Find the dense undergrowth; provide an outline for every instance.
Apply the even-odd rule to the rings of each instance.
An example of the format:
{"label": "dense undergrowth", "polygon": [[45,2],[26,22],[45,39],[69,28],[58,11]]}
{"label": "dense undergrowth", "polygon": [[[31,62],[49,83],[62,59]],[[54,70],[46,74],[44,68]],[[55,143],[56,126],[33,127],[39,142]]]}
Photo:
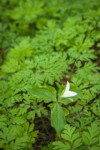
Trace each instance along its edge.
{"label": "dense undergrowth", "polygon": [[[21,1],[13,0],[1,0],[0,3],[0,115],[0,146],[1,150],[100,150],[100,101],[99,97],[100,87],[99,67],[100,63],[100,7],[100,0],[50,0],[52,1],[44,0],[19,0]],[[61,97],[66,85],[67,81],[69,81],[71,86],[71,90],[77,92],[77,96],[68,98]]]}

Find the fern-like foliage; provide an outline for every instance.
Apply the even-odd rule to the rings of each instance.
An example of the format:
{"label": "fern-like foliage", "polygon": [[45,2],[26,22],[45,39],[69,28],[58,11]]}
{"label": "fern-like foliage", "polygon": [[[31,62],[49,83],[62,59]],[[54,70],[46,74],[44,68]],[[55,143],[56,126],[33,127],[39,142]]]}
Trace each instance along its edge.
{"label": "fern-like foliage", "polygon": [[[92,150],[99,150],[100,144],[99,130],[100,118],[100,101],[99,97],[100,87],[99,67],[100,61],[99,62],[100,48],[100,0],[86,0],[82,1],[78,0],[51,0],[50,2],[47,0],[19,0],[21,1],[13,0],[2,0],[0,3],[0,116],[0,148],[4,150],[37,150],[35,149],[43,150],[52,149],[59,150],[85,150],[83,149]],[[67,81],[69,81],[71,90],[76,92],[77,96],[69,98],[62,98],[61,96],[66,85]]]}
{"label": "fern-like foliage", "polygon": [[99,125],[98,127],[99,123],[98,125],[99,122],[95,122],[97,123],[92,123],[91,126],[87,127],[87,129],[81,130],[76,130],[78,129],[70,125],[66,125],[61,135],[62,140],[61,141],[57,141],[53,143],[53,147],[54,145],[53,149],[58,150],[62,150],[60,149],[66,150],[75,149],[84,150],[85,148],[90,150],[93,149],[97,149],[99,150],[99,140],[97,139],[97,135],[98,137],[100,133],[98,132],[100,129]]}

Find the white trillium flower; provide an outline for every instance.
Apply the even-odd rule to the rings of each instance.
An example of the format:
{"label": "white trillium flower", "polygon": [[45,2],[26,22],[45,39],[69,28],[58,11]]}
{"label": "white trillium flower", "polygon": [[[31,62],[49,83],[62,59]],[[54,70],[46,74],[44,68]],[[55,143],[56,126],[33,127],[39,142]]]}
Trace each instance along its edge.
{"label": "white trillium flower", "polygon": [[66,88],[62,96],[60,96],[65,98],[68,97],[72,97],[77,95],[77,93],[72,91],[70,91],[70,84],[67,80],[67,83]]}

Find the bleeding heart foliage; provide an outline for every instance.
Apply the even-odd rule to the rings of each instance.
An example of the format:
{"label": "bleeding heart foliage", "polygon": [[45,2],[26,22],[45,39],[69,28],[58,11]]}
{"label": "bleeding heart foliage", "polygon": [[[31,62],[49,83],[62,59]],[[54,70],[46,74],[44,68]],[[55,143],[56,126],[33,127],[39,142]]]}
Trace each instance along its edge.
{"label": "bleeding heart foliage", "polygon": [[[50,0],[52,1],[44,0],[1,0],[0,3],[0,148],[3,150],[75,150],[100,150],[100,101],[99,97],[100,87],[99,67],[100,63],[99,59],[100,53],[100,0]],[[68,80],[71,86],[71,91],[74,91],[78,94],[72,97],[61,96],[64,92]]]}

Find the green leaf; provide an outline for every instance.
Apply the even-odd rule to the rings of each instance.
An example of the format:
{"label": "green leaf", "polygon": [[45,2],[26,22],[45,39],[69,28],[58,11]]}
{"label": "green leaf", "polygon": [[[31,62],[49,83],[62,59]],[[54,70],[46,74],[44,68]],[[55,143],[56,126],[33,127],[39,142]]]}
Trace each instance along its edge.
{"label": "green leaf", "polygon": [[69,150],[70,148],[70,147],[69,143],[65,144],[59,141],[55,141],[57,142],[53,142],[53,149],[56,150]]}
{"label": "green leaf", "polygon": [[28,119],[30,119],[34,120],[35,116],[35,112],[34,111],[30,111],[29,113],[28,111],[27,118]]}
{"label": "green leaf", "polygon": [[12,145],[14,149],[15,150],[17,150],[22,149],[27,146],[27,144],[30,139],[28,136],[29,135],[27,135],[17,138],[16,139],[13,145]]}
{"label": "green leaf", "polygon": [[45,103],[51,102],[56,100],[56,92],[54,88],[52,87],[51,87],[43,88],[45,87],[41,88],[35,87],[37,88],[32,88],[31,94],[41,99],[42,101],[43,99]]}
{"label": "green leaf", "polygon": [[59,136],[61,132],[62,128],[63,129],[65,125],[65,115],[63,110],[59,103],[54,103],[51,109],[51,124],[55,129],[58,135]]}
{"label": "green leaf", "polygon": [[89,130],[83,132],[82,136],[83,142],[87,145],[93,145],[97,143],[99,139],[100,138],[96,138],[99,136],[100,132],[100,126],[99,128],[98,124],[94,123],[92,123],[90,127],[86,128]]}
{"label": "green leaf", "polygon": [[77,132],[76,128],[69,125],[66,125],[61,135],[61,137],[67,141],[71,146],[71,148],[75,148],[74,149],[78,147],[80,147],[80,145],[82,145],[80,134]]}

